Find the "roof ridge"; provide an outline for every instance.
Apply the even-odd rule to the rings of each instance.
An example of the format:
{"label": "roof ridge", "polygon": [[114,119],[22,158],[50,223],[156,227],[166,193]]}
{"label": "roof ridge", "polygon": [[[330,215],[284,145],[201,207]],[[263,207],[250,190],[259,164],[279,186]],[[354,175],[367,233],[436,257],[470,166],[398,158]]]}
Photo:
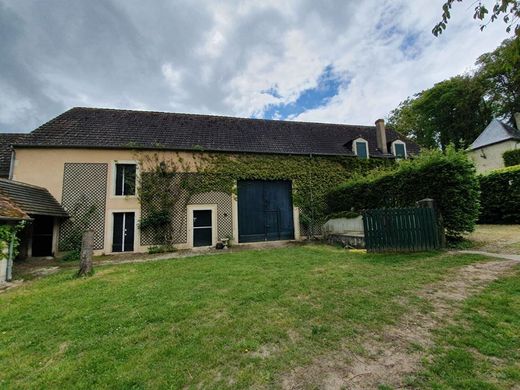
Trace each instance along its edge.
{"label": "roof ridge", "polygon": [[126,112],[134,113],[153,114],[180,115],[187,116],[207,117],[227,119],[240,120],[263,121],[273,123],[284,123],[295,124],[302,123],[306,124],[327,125],[340,127],[347,126],[352,127],[375,128],[375,125],[364,125],[358,124],[336,123],[308,121],[278,120],[276,119],[259,118],[211,114],[192,113],[182,112],[174,112],[150,110],[120,109],[116,108],[96,107],[75,106],[65,112],[76,110],[103,111]]}

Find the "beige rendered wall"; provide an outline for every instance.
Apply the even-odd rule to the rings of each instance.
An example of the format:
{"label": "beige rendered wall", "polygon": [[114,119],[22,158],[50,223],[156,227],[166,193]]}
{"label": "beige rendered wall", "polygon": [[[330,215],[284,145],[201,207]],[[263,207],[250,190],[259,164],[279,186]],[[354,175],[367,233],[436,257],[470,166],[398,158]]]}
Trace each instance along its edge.
{"label": "beige rendered wall", "polygon": [[[107,194],[105,225],[104,250],[96,253],[111,253],[112,235],[112,212],[135,212],[136,224],[140,220],[141,210],[137,196],[114,196],[114,163],[119,162],[128,162],[143,159],[146,155],[151,156],[157,152],[150,151],[137,152],[130,150],[76,149],[52,148],[17,148],[15,156],[12,179],[46,188],[60,203],[62,199],[62,193],[64,170],[64,163],[108,163]],[[168,160],[180,157],[189,165],[193,165],[193,152],[159,152],[161,159]],[[140,246],[141,239],[139,230],[136,225],[135,233],[135,252],[147,252],[148,246]],[[233,195],[233,225],[234,237],[238,237],[238,226],[236,209],[236,197]],[[298,209],[294,208],[295,239],[299,239]],[[183,244],[178,247],[183,248]]]}
{"label": "beige rendered wall", "polygon": [[512,150],[520,148],[520,142],[511,140],[491,145],[468,152],[468,154],[475,164],[478,173],[483,173],[492,170],[502,168],[504,167],[504,163],[502,155],[506,151]]}

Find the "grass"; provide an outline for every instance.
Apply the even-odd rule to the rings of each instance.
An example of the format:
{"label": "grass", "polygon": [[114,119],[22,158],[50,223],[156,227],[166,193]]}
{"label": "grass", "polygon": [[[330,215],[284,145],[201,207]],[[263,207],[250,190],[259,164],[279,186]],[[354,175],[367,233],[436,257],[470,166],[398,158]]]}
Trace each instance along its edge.
{"label": "grass", "polygon": [[438,331],[433,357],[426,367],[415,387],[430,389],[511,389],[520,384],[520,270],[517,266],[516,273],[512,276],[498,280],[490,285],[484,292],[466,301],[462,312],[453,324]]}
{"label": "grass", "polygon": [[277,385],[283,372],[310,361],[321,353],[338,347],[338,342],[347,340],[355,349],[363,333],[380,330],[385,324],[395,323],[410,306],[403,302],[422,286],[445,277],[448,270],[483,259],[479,256],[438,253],[375,255],[353,253],[327,246],[311,245],[146,263],[98,267],[94,277],[76,280],[69,269],[0,294],[0,388],[93,388],[98,387],[122,389],[198,387],[211,388],[240,388]]}

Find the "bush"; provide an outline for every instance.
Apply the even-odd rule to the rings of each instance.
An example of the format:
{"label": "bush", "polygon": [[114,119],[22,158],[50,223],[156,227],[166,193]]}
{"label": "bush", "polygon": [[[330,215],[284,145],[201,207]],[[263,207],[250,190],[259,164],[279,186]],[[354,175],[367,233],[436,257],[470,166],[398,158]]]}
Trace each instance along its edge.
{"label": "bush", "polygon": [[327,202],[330,214],[345,211],[354,211],[358,212],[366,209],[400,207],[413,207],[416,201],[426,198],[434,199],[444,221],[448,237],[459,237],[463,234],[473,230],[479,213],[479,185],[474,166],[463,152],[457,152],[451,147],[444,153],[437,151],[426,151],[414,160],[406,160],[401,162],[396,170],[388,172],[384,171],[349,181],[329,193],[327,197]]}
{"label": "bush", "polygon": [[516,224],[520,223],[520,165],[494,171],[479,177],[481,189],[481,210],[480,223],[503,224],[509,223]]}
{"label": "bush", "polygon": [[503,153],[503,158],[505,166],[508,167],[518,165],[520,165],[520,149],[517,149],[513,150],[507,151]]}

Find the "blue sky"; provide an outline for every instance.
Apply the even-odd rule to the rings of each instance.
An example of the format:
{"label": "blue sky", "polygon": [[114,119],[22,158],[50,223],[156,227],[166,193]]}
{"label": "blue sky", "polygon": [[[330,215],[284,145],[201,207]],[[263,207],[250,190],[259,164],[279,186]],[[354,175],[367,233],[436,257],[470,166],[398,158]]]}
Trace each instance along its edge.
{"label": "blue sky", "polygon": [[[262,113],[262,117],[266,119],[279,119],[283,120],[295,118],[300,114],[309,110],[325,106],[329,103],[330,99],[339,94],[340,88],[348,88],[349,80],[341,77],[341,75],[335,74],[332,65],[328,65],[319,76],[314,87],[303,90],[294,101],[286,103],[271,104],[267,105]],[[276,98],[282,98],[275,86],[264,92]]]}
{"label": "blue sky", "polygon": [[501,22],[494,23],[481,32],[478,23],[472,19],[472,9],[463,3],[454,6],[448,30],[437,39],[430,32],[440,16],[443,0],[367,0],[360,2],[337,0],[318,2],[310,0],[217,1],[209,0],[154,0],[153,5],[139,0],[67,1],[0,0],[0,132],[27,132],[73,106],[104,107],[356,124],[373,124],[376,119],[384,117],[404,99],[442,80],[471,70],[478,55],[493,49],[509,36]]}

